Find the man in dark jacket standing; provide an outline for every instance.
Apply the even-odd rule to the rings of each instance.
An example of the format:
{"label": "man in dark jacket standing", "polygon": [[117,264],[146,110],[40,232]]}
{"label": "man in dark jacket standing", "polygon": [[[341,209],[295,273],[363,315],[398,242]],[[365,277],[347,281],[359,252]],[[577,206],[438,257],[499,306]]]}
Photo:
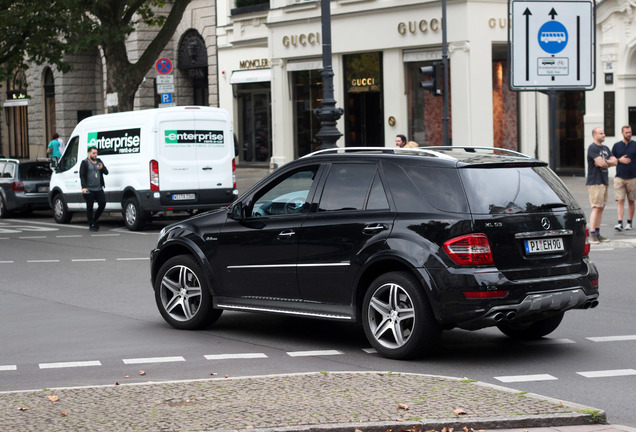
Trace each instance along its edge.
{"label": "man in dark jacket standing", "polygon": [[[104,175],[108,175],[108,170],[100,159],[97,157],[98,151],[96,147],[92,146],[88,148],[88,157],[81,162],[79,172],[82,191],[83,196],[86,202],[87,209],[86,212],[90,231],[99,231],[99,226],[97,222],[105,207],[106,203],[106,199],[104,191]],[[95,213],[93,213],[93,206],[96,201],[98,203],[98,207]]]}

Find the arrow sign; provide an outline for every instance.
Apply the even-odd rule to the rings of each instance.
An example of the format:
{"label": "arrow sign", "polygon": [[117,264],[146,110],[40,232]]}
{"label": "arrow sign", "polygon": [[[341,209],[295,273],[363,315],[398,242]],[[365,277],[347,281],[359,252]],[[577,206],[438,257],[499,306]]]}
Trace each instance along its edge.
{"label": "arrow sign", "polygon": [[547,14],[550,15],[552,20],[554,20],[556,15],[558,15],[556,11],[555,11],[553,7],[550,12]]}

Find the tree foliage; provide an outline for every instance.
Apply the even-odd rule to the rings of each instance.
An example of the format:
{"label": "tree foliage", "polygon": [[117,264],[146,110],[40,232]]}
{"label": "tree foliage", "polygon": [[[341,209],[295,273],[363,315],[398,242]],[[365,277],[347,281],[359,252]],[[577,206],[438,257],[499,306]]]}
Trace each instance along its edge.
{"label": "tree foliage", "polygon": [[[117,94],[119,102],[111,111],[132,110],[134,95],[144,77],[174,33],[190,0],[54,0],[48,3],[37,0],[20,0],[16,1],[0,0],[0,29],[4,37],[0,41],[0,78],[7,78],[18,68],[29,62],[40,64],[47,63],[55,65],[65,73],[72,67],[64,61],[65,55],[101,47],[105,58],[107,79],[107,93]],[[157,28],[157,34],[135,63],[130,62],[125,41],[141,24]]]}

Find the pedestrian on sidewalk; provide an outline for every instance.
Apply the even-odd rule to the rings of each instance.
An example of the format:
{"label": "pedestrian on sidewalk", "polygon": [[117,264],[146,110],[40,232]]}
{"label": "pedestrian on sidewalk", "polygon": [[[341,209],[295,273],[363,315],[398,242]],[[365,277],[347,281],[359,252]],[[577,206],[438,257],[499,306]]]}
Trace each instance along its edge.
{"label": "pedestrian on sidewalk", "polygon": [[[621,128],[621,132],[623,136],[623,140],[615,143],[612,149],[612,155],[616,158],[618,163],[614,180],[614,185],[615,199],[617,202],[618,223],[614,227],[616,231],[628,230],[632,230],[632,221],[635,209],[636,191],[636,142],[632,140],[632,130],[630,126],[626,125]],[[627,223],[623,226],[624,206],[626,196],[628,203],[628,218]]]}
{"label": "pedestrian on sidewalk", "polygon": [[600,230],[604,208],[607,202],[608,196],[608,167],[617,165],[617,159],[612,155],[610,150],[607,146],[603,145],[605,138],[605,134],[602,128],[597,127],[592,130],[593,142],[588,148],[587,155],[588,172],[586,184],[592,209],[590,217],[589,226],[591,233],[590,243],[597,243],[610,240],[600,235]]}
{"label": "pedestrian on sidewalk", "polygon": [[[106,198],[104,190],[104,175],[108,175],[108,171],[103,162],[98,157],[98,149],[94,146],[88,147],[88,157],[81,162],[79,172],[83,197],[86,202],[86,213],[90,231],[99,231],[98,220],[105,208],[106,202]],[[96,201],[98,205],[97,211],[93,212],[93,206]]]}

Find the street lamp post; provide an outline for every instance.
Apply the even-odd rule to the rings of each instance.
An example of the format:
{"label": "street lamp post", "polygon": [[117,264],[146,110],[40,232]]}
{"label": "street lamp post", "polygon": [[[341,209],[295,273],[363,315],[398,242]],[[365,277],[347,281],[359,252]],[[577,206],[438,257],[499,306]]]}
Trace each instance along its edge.
{"label": "street lamp post", "polygon": [[336,142],[342,135],[336,127],[337,121],[343,113],[342,108],[336,108],[336,102],[334,98],[334,93],[332,61],[331,30],[330,0],[321,0],[321,8],[323,65],[322,76],[323,86],[321,108],[314,109],[314,114],[321,122],[321,129],[316,135],[322,142],[320,149],[325,149],[336,148]]}

